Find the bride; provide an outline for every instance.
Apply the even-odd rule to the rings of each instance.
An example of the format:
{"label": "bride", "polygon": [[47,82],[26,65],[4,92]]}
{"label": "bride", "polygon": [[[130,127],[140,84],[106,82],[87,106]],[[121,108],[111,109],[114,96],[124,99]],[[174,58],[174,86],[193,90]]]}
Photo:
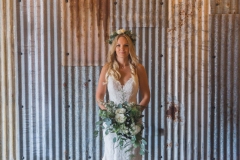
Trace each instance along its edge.
{"label": "bride", "polygon": [[[110,100],[117,104],[125,102],[125,101],[137,103],[137,94],[139,90],[141,99],[139,103],[142,107],[142,112],[149,102],[150,98],[150,92],[149,88],[147,75],[144,67],[139,63],[134,49],[135,37],[131,31],[126,31],[121,29],[110,35],[109,43],[111,46],[108,55],[108,61],[103,67],[100,75],[96,93],[96,99],[99,106],[102,110],[106,110],[102,103],[107,90],[109,94],[109,100]],[[131,155],[134,155],[134,159],[137,160],[143,159],[139,153],[139,148],[134,149],[130,152],[124,152],[132,146],[129,146],[122,150],[113,142],[113,138],[117,135],[114,133],[110,133],[107,135],[104,134],[105,132],[103,131],[104,139],[104,155],[102,160],[126,160],[131,159]]]}

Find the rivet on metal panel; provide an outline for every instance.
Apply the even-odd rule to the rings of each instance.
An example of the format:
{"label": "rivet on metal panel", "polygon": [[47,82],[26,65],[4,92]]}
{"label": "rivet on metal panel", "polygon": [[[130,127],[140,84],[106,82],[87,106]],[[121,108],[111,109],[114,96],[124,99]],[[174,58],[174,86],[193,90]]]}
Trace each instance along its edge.
{"label": "rivet on metal panel", "polygon": [[159,3],[162,5],[163,5],[163,2]]}
{"label": "rivet on metal panel", "polygon": [[70,53],[66,53],[67,57],[69,54]]}
{"label": "rivet on metal panel", "polygon": [[23,104],[21,107],[24,108]]}
{"label": "rivet on metal panel", "polygon": [[168,143],[170,144],[167,144],[167,148],[171,148],[172,147],[172,143]]}
{"label": "rivet on metal panel", "polygon": [[212,58],[216,58],[215,54],[213,57],[212,55]]}
{"label": "rivet on metal panel", "polygon": [[89,79],[88,81],[83,84],[86,86],[88,86],[88,82],[92,81]]}
{"label": "rivet on metal panel", "polygon": [[161,54],[161,57],[163,57],[163,54]]}
{"label": "rivet on metal panel", "polygon": [[21,158],[24,159],[24,157]]}
{"label": "rivet on metal panel", "polygon": [[70,155],[68,158],[71,159]]}
{"label": "rivet on metal panel", "polygon": [[216,6],[220,5],[218,4],[220,3],[216,3]]}
{"label": "rivet on metal panel", "polygon": [[21,0],[18,1],[21,2]]}
{"label": "rivet on metal panel", "polygon": [[20,55],[23,55],[22,51],[21,53],[20,51]]}
{"label": "rivet on metal panel", "polygon": [[159,157],[162,158],[162,156]]}
{"label": "rivet on metal panel", "polygon": [[215,109],[215,106],[211,107],[214,109]]}
{"label": "rivet on metal panel", "polygon": [[68,108],[70,108],[70,105],[68,105]]}
{"label": "rivet on metal panel", "polygon": [[117,5],[117,2],[114,2],[115,5]]}
{"label": "rivet on metal panel", "polygon": [[90,159],[91,159],[91,156],[87,157]]}
{"label": "rivet on metal panel", "polygon": [[159,107],[164,107],[162,105]]}
{"label": "rivet on metal panel", "polygon": [[160,128],[159,130],[159,134],[162,136],[166,135],[163,133],[165,133],[163,128]]}

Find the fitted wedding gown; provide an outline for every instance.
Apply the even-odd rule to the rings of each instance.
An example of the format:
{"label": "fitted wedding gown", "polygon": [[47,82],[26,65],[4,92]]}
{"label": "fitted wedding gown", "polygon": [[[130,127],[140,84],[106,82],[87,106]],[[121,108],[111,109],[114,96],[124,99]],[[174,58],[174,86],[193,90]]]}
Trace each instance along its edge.
{"label": "fitted wedding gown", "polygon": [[[109,76],[108,78],[108,82],[107,86],[109,94],[109,100],[114,102],[117,104],[122,103],[126,101],[129,102],[133,102],[137,103],[137,95],[139,87],[137,76],[136,77],[136,84],[133,79],[134,78],[131,78],[123,85],[118,81],[113,78],[114,77]],[[102,160],[130,160],[130,155],[136,156],[132,159],[135,160],[141,160],[142,158],[140,154],[139,153],[139,148],[135,149],[135,147],[132,151],[124,153],[126,152],[125,151],[129,149],[131,147],[130,145],[125,148],[121,151],[120,147],[116,147],[117,145],[118,144],[113,142],[113,138],[116,137],[116,133],[110,133],[107,135],[105,135],[105,130],[103,130],[104,144],[105,145],[104,150],[104,155]]]}

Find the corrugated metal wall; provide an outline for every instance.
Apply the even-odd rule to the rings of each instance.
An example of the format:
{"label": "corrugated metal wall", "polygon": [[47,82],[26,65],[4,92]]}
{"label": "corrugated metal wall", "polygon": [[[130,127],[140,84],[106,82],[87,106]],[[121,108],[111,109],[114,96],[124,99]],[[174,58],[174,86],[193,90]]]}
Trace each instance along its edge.
{"label": "corrugated metal wall", "polygon": [[166,103],[166,130],[165,136],[166,140],[166,152],[165,159],[212,159],[213,157],[206,151],[207,142],[206,140],[208,135],[206,133],[208,129],[207,125],[208,123],[208,92],[209,84],[208,79],[209,37],[209,32],[208,28],[209,18],[208,19],[210,5],[208,1],[203,0],[195,1],[188,0],[184,1],[180,0],[178,1],[170,1],[169,6],[169,23],[167,33],[168,47],[166,61],[166,94],[167,98]]}
{"label": "corrugated metal wall", "polygon": [[18,101],[17,107],[19,108],[19,117],[18,121],[19,127],[18,133],[20,141],[18,141],[19,149],[19,157],[16,159],[27,159],[31,160],[44,159],[62,159],[65,155],[64,151],[68,147],[66,143],[67,136],[64,132],[66,122],[63,115],[65,110],[62,98],[64,95],[62,91],[63,85],[62,81],[64,68],[61,67],[61,50],[60,13],[60,4],[59,0],[44,1],[38,0],[34,1],[30,0],[22,0],[21,2],[17,2],[17,21],[18,43],[18,58],[16,63],[17,67],[17,79]]}
{"label": "corrugated metal wall", "polygon": [[204,0],[193,1],[189,0],[151,0],[147,1],[129,0],[105,0],[101,1],[93,0],[71,0],[33,1],[29,0],[13,1],[0,0],[0,77],[0,104],[1,126],[0,135],[0,159],[89,159],[100,160],[103,152],[103,143],[101,138],[93,138],[94,124],[98,119],[98,109],[94,99],[99,74],[106,57],[108,50],[107,40],[110,32],[120,28],[130,29],[137,34],[136,50],[140,60],[147,70],[151,92],[151,100],[147,109],[144,113],[145,129],[144,134],[148,142],[147,148],[149,152],[142,158],[147,160],[168,159],[240,159],[240,150],[239,103],[239,51],[240,47],[239,22],[239,2],[235,0],[228,1]]}
{"label": "corrugated metal wall", "polygon": [[212,96],[208,98],[210,103],[209,110],[209,125],[211,130],[210,134],[212,135],[210,141],[211,146],[209,146],[208,151],[215,159],[240,159],[240,117],[239,115],[240,111],[239,94],[240,96],[239,85],[240,71],[239,67],[240,53],[240,15],[233,15],[211,15],[210,18],[211,22],[210,27],[211,39],[210,43],[211,49],[211,53],[208,59],[211,61],[211,65],[209,65],[209,69],[211,74],[209,75],[210,85],[209,90]]}
{"label": "corrugated metal wall", "polygon": [[17,114],[16,113],[17,108],[16,107],[16,92],[15,75],[16,77],[15,68],[15,58],[16,48],[16,27],[16,3],[12,1],[1,1],[0,2],[0,159],[16,159],[17,155],[16,149],[17,150],[16,144],[17,136],[16,138],[17,133],[16,118]]}
{"label": "corrugated metal wall", "polygon": [[211,14],[239,14],[240,10],[240,4],[239,0],[210,0],[211,2]]}
{"label": "corrugated metal wall", "polygon": [[106,57],[108,50],[108,45],[107,41],[109,36],[109,16],[110,18],[109,0],[103,0],[99,1],[93,0],[71,0],[68,2],[62,0],[61,9],[61,29],[62,41],[61,45],[62,51],[62,64],[65,66],[95,66],[104,65]]}

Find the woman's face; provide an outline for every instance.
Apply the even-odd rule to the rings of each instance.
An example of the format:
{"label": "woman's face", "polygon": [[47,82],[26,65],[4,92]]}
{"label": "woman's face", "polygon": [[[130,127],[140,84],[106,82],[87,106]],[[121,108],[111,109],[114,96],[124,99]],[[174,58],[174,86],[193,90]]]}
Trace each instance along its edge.
{"label": "woman's face", "polygon": [[125,37],[121,36],[122,37],[119,37],[117,41],[116,50],[117,58],[128,58],[129,54],[129,47],[127,39]]}

